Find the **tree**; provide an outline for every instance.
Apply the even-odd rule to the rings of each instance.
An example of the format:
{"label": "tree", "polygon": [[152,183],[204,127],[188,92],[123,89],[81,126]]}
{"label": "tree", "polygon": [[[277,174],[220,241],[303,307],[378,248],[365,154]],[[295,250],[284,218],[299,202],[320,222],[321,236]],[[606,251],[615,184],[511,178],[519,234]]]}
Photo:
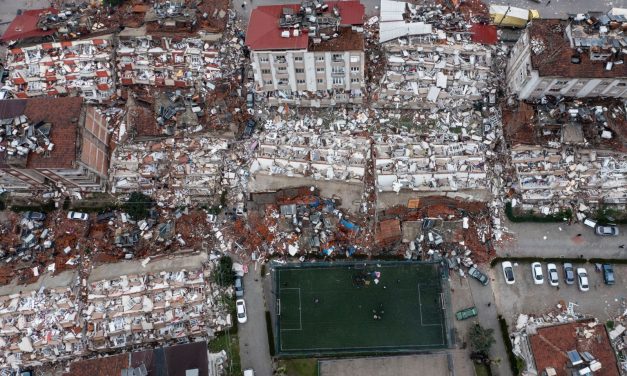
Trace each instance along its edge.
{"label": "tree", "polygon": [[218,265],[215,271],[214,277],[214,281],[221,286],[226,287],[230,286],[234,284],[235,276],[233,269],[233,263],[232,259],[228,256],[223,256],[219,261]]}
{"label": "tree", "polygon": [[487,355],[491,346],[495,343],[494,335],[494,330],[489,328],[487,329],[478,324],[476,324],[471,327],[469,335],[471,347],[473,351],[480,354]]}
{"label": "tree", "polygon": [[141,220],[146,218],[149,214],[149,210],[153,205],[154,203],[150,197],[145,195],[140,192],[132,192],[128,200],[123,206],[124,211],[130,215],[134,220]]}

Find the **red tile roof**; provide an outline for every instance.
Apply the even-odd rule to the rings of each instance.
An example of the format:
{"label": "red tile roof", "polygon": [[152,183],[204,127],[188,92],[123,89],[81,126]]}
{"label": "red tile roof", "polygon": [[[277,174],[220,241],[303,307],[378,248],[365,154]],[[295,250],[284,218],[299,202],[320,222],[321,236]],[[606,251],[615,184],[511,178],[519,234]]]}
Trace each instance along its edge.
{"label": "red tile roof", "polygon": [[[11,103],[14,102],[25,102],[23,113],[31,123],[37,123],[41,121],[52,123],[50,140],[55,146],[48,156],[29,152],[26,168],[73,168],[77,155],[76,151],[77,129],[83,101],[81,97],[70,97],[54,98],[44,97],[24,100],[14,100],[0,101],[0,118],[8,118],[18,116],[13,112],[5,112],[3,108],[13,108],[21,103]],[[0,155],[0,166],[5,165],[5,154],[3,151]]]}
{"label": "red tile roof", "polygon": [[534,69],[538,71],[540,76],[547,77],[586,78],[604,78],[627,77],[627,60],[624,54],[622,56],[622,64],[614,64],[612,70],[605,70],[606,61],[592,61],[587,50],[580,54],[581,63],[577,64],[571,63],[571,58],[576,50],[570,47],[569,39],[565,36],[566,21],[554,19],[538,19],[532,21],[529,27],[529,36],[531,40],[541,41],[545,47],[543,51],[539,54],[531,53],[531,64]]}
{"label": "red tile roof", "polygon": [[530,336],[531,347],[537,368],[540,372],[549,367],[555,368],[558,376],[566,376],[571,374],[566,370],[569,363],[566,352],[571,350],[586,351],[590,353],[601,363],[602,367],[599,371],[595,372],[595,376],[619,376],[616,359],[603,324],[598,324],[593,328],[594,334],[591,338],[586,338],[582,335],[577,335],[577,329],[581,330],[585,329],[589,331],[588,322],[575,322],[573,323],[556,325],[537,329],[537,334]]}
{"label": "red tile roof", "polygon": [[498,39],[497,34],[497,29],[495,25],[473,24],[471,28],[471,37],[472,41],[476,43],[489,44],[493,45],[496,44]]}
{"label": "red tile roof", "polygon": [[[246,45],[253,50],[272,50],[305,49],[308,45],[308,35],[306,31],[301,30],[298,36],[294,36],[291,30],[290,37],[286,38],[281,36],[282,30],[279,26],[279,21],[283,8],[289,8],[297,12],[300,8],[300,4],[286,4],[282,5],[259,6],[253,10],[249,23],[246,36]],[[339,9],[341,20],[340,25],[362,25],[364,17],[365,11],[364,5],[357,1],[348,1],[326,2],[330,10],[336,5]]]}
{"label": "red tile roof", "polygon": [[46,8],[44,9],[36,9],[23,11],[22,14],[15,17],[3,35],[1,39],[6,42],[46,36],[53,34],[56,30],[54,29],[45,31],[38,28],[37,25],[40,15],[50,12],[50,13],[57,14],[58,10],[51,8]]}

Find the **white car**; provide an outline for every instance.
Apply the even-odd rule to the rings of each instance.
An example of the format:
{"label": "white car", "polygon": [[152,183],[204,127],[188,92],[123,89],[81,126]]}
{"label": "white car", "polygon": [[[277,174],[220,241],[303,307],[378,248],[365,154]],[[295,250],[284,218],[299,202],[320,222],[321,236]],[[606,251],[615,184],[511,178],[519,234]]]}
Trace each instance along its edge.
{"label": "white car", "polygon": [[504,275],[505,281],[508,284],[513,284],[515,283],[515,279],[513,270],[512,263],[508,261],[504,261],[503,263],[502,261],[502,267]]}
{"label": "white car", "polygon": [[67,218],[70,219],[81,220],[86,221],[89,219],[89,215],[86,213],[84,213],[71,211],[69,212],[68,213]]}
{"label": "white car", "polygon": [[548,280],[551,286],[556,287],[559,285],[559,277],[557,267],[555,264],[551,263],[550,262],[547,266],[547,272]]}
{"label": "white car", "polygon": [[247,322],[247,315],[245,301],[242,299],[238,299],[237,301],[236,299],[237,318],[238,322],[242,324]]}
{"label": "white car", "polygon": [[244,370],[244,376],[254,376],[254,370],[252,369],[248,369]]}
{"label": "white car", "polygon": [[544,280],[542,268],[541,264],[539,262],[535,262],[531,264],[533,278],[534,280],[534,284],[540,285],[544,283]]}
{"label": "white car", "polygon": [[585,268],[577,268],[576,271],[579,287],[580,290],[585,292],[589,290],[589,285],[588,276],[586,271]]}

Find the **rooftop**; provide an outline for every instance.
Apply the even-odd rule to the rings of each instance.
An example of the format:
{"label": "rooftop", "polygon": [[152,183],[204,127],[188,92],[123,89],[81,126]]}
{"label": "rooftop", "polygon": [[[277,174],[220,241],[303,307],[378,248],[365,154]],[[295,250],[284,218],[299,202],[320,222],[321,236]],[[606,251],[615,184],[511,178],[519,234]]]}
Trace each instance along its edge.
{"label": "rooftop", "polygon": [[537,368],[540,372],[551,366],[556,370],[558,376],[570,375],[570,363],[567,355],[568,351],[576,350],[581,353],[588,352],[601,363],[602,368],[596,372],[595,376],[619,376],[616,359],[603,324],[591,322],[576,322],[546,327],[537,329],[537,334],[530,336],[531,347]]}
{"label": "rooftop", "polygon": [[[620,43],[616,53],[612,53],[606,58],[596,60],[590,50],[601,52],[607,48],[612,49],[614,45],[614,40],[610,38],[592,34],[586,35],[582,25],[555,19],[538,19],[531,22],[529,28],[530,42],[532,46],[531,61],[533,68],[537,70],[541,76],[551,76],[573,78],[611,78],[627,76],[627,64],[625,64],[625,55],[620,51],[622,47]],[[574,45],[579,44],[579,51],[571,46],[569,38],[566,34],[567,27],[571,27]],[[585,46],[593,42],[600,45]],[[573,59],[579,63],[572,63]],[[609,64],[610,70],[606,69]]]}
{"label": "rooftop", "polygon": [[55,14],[59,12],[53,8],[46,8],[42,9],[24,10],[22,14],[15,17],[3,35],[1,40],[5,42],[10,41],[14,41],[32,38],[36,38],[51,35],[56,31],[55,29],[43,30],[38,27],[38,23],[41,15],[48,13]]}
{"label": "rooftop", "polygon": [[[50,140],[54,147],[47,153],[38,154],[32,152],[28,154],[26,168],[72,168],[76,158],[76,147],[78,119],[80,118],[83,99],[79,97],[71,97],[53,98],[43,97],[24,100],[10,100],[0,101],[0,119],[6,119],[24,115],[28,118],[29,122],[35,124],[41,122],[51,123]],[[0,154],[0,167],[6,167],[6,154],[3,150]]]}
{"label": "rooftop", "polygon": [[[252,12],[246,36],[246,44],[253,50],[268,50],[307,49],[309,37],[315,37],[301,25],[297,23],[289,27],[281,28],[280,23],[281,19],[287,14],[296,20],[303,6],[296,4],[288,5],[257,6]],[[336,16],[332,11],[337,8],[339,16],[338,26],[363,25],[365,8],[359,1],[342,1],[325,3],[325,11],[318,11],[316,25],[320,24],[322,19],[327,20]]]}

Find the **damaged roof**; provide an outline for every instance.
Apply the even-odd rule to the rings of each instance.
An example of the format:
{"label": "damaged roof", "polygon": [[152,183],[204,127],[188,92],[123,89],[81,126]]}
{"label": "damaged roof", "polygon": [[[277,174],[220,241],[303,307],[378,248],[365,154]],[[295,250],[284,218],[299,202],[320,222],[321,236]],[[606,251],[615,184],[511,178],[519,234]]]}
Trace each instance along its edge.
{"label": "damaged roof", "polygon": [[[573,78],[614,78],[627,76],[627,66],[623,53],[614,63],[610,70],[606,70],[606,60],[592,61],[587,50],[579,54],[580,63],[572,63],[571,59],[578,52],[571,47],[568,38],[565,34],[567,22],[555,19],[538,19],[531,22],[529,28],[530,44],[540,43],[545,47],[538,53],[531,52],[531,61],[533,69],[537,70],[540,76],[551,76]],[[622,64],[616,64],[617,60]]]}
{"label": "damaged roof", "polygon": [[14,41],[32,38],[42,37],[54,34],[56,31],[55,29],[43,30],[38,27],[38,22],[41,15],[47,13],[57,14],[58,10],[51,8],[46,8],[42,9],[24,10],[22,14],[15,17],[3,35],[1,40],[5,42],[10,41]]}
{"label": "damaged roof", "polygon": [[[65,97],[57,98],[43,97],[23,100],[12,100],[0,101],[0,119],[12,118],[23,114],[33,123],[44,121],[52,124],[50,139],[54,146],[47,156],[42,154],[29,153],[26,168],[72,168],[76,159],[77,126],[80,118],[83,99],[79,97]],[[6,168],[6,152],[0,152],[0,168]],[[22,108],[22,113],[17,113]]]}
{"label": "damaged roof", "polygon": [[[260,6],[255,8],[252,12],[246,36],[246,45],[253,50],[271,50],[306,49],[308,45],[308,33],[301,29],[297,36],[291,31],[289,37],[282,37],[281,33],[285,30],[280,27],[279,22],[284,10],[291,10],[294,14],[299,11],[301,6],[298,4],[287,4],[281,5]],[[330,2],[326,3],[330,8],[337,7],[341,16],[341,25],[362,25],[365,12],[365,6],[358,1],[342,1],[340,2]]]}

